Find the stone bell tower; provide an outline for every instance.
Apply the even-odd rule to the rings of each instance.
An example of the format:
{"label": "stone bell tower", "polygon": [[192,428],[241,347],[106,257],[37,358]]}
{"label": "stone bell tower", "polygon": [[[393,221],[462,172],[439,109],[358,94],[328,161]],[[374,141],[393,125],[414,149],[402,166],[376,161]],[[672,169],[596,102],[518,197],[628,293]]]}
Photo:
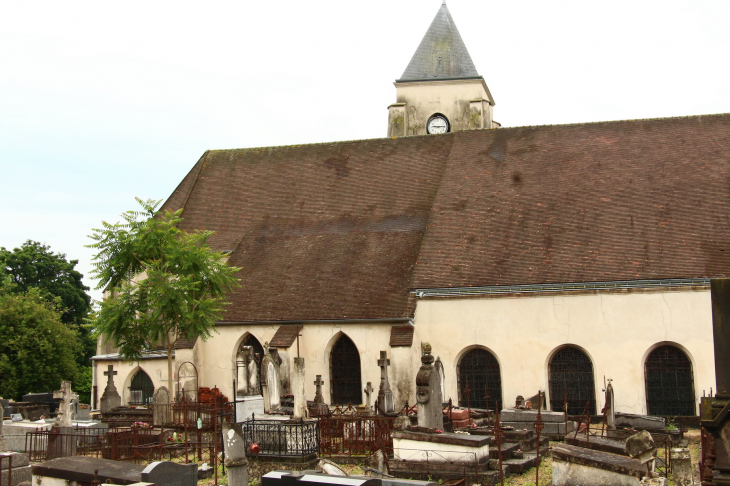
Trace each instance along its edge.
{"label": "stone bell tower", "polygon": [[396,137],[444,133],[454,131],[495,128],[501,126],[491,118],[494,101],[484,80],[478,73],[444,1],[402,76],[394,83],[397,91],[397,102],[389,106],[388,137]]}

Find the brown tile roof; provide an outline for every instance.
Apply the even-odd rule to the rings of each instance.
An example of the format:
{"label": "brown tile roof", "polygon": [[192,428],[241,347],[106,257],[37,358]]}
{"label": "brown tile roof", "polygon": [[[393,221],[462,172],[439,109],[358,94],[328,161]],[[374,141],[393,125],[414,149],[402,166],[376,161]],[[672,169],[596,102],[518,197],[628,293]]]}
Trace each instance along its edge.
{"label": "brown tile roof", "polygon": [[228,263],[241,267],[242,288],[233,293],[224,318],[226,322],[413,317],[415,303],[409,290],[415,288],[730,276],[730,114],[695,117],[501,129],[431,136],[284,147],[207,152],[163,206],[172,209],[185,205],[183,228],[215,230],[211,243],[218,250],[234,250]]}
{"label": "brown tile roof", "polygon": [[401,346],[405,347],[409,347],[412,345],[414,333],[414,326],[411,325],[407,326],[392,326],[391,331],[389,346],[393,347]]}
{"label": "brown tile roof", "polygon": [[282,325],[277,330],[269,345],[270,347],[279,348],[289,348],[293,344],[296,339],[297,334],[301,331],[302,327],[301,325]]}
{"label": "brown tile roof", "polygon": [[193,349],[197,341],[197,337],[195,338],[190,339],[184,338],[180,338],[178,339],[173,347],[173,349]]}
{"label": "brown tile roof", "polygon": [[695,117],[501,129],[485,132],[461,132],[456,135],[411,285],[420,288],[674,278],[694,278],[730,275],[730,114]]}
{"label": "brown tile roof", "polygon": [[[208,152],[196,177],[197,166],[188,177],[197,178],[185,205],[183,229],[206,229],[216,231],[209,243],[218,250],[234,250],[228,263],[241,268],[242,287],[233,293],[223,319],[228,322],[286,320],[397,318],[412,315],[415,303],[409,291],[409,281],[439,181],[451,147],[452,137],[385,139],[286,147],[215,151]],[[163,208],[172,209],[184,199],[179,193],[185,189],[179,187]]]}

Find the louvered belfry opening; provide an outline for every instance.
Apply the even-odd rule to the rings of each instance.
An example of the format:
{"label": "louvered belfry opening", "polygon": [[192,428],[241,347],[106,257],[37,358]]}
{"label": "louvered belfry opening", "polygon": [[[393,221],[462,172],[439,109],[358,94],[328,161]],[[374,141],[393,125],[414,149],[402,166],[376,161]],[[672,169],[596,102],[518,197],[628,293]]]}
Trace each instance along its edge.
{"label": "louvered belfry opening", "polygon": [[657,348],[651,352],[645,363],[645,375],[647,399],[648,415],[671,416],[696,416],[692,364],[687,355],[677,347],[669,345],[665,345]]}
{"label": "louvered belfry opening", "polygon": [[133,377],[130,389],[130,405],[146,405],[152,403],[152,399],[154,392],[154,386],[149,376],[143,370],[139,370]]}
{"label": "louvered belfry opening", "polygon": [[563,411],[566,398],[568,407],[567,411],[569,415],[583,415],[587,401],[589,403],[588,413],[595,415],[596,411],[594,376],[592,363],[589,357],[580,349],[573,347],[566,347],[556,352],[550,360],[549,369],[550,403],[553,411]]}
{"label": "louvered belfry opening", "polygon": [[343,333],[332,348],[330,360],[331,370],[331,403],[334,405],[360,405],[362,401],[361,391],[362,387],[361,380],[361,374],[360,355],[353,341]]}
{"label": "louvered belfry opening", "polygon": [[[460,359],[458,374],[459,398],[458,402],[460,407],[465,407],[494,410],[498,405],[503,408],[500,368],[495,356],[487,350],[477,348],[469,351]],[[469,391],[467,398],[467,383]],[[485,397],[489,396],[488,403]]]}

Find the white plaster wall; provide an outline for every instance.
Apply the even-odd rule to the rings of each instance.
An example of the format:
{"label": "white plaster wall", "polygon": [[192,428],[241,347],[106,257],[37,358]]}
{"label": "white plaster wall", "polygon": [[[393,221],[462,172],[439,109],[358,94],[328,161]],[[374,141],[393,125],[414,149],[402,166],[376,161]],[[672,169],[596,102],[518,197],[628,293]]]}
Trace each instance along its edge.
{"label": "white plaster wall", "polygon": [[[122,405],[127,405],[131,397],[130,389],[132,379],[140,368],[148,374],[156,390],[160,386],[168,387],[167,378],[167,358],[155,359],[143,359],[139,363],[120,360],[94,360],[97,377],[99,407],[101,405],[100,401],[106,387],[108,377],[102,373],[107,371],[109,364],[113,365],[114,369],[118,374],[114,376],[114,383],[118,392],[122,398]],[[176,369],[173,359],[173,374]],[[176,381],[173,381],[173,388],[176,388]]]}
{"label": "white plaster wall", "polygon": [[[324,382],[322,392],[326,402],[330,403],[330,351],[341,333],[345,333],[354,343],[360,352],[361,380],[363,390],[368,380],[372,382],[376,395],[380,381],[380,369],[377,365],[380,351],[386,350],[393,363],[389,341],[392,324],[387,323],[365,324],[344,324],[304,323],[299,340],[300,354],[305,360],[305,393],[307,400],[314,400],[316,375],[321,375]],[[205,342],[198,341],[196,348],[203,358],[199,372],[202,377],[200,386],[210,386],[217,385],[229,399],[233,397],[232,382],[235,371],[235,357],[237,349],[247,333],[252,334],[263,345],[272,339],[279,325],[253,324],[218,326],[216,334]],[[289,361],[288,368],[293,370],[293,360],[296,356],[296,341],[286,353],[280,353],[281,358]],[[392,369],[390,375],[391,385],[395,389],[392,382],[394,375]],[[361,392],[361,403],[365,403],[365,395]],[[401,398],[395,395],[396,406]],[[415,382],[415,374],[410,378]]]}
{"label": "white plaster wall", "polygon": [[575,295],[525,295],[518,297],[452,298],[419,300],[416,307],[414,346],[420,342],[431,342],[434,355],[440,356],[445,369],[447,397],[457,398],[457,364],[461,356],[472,347],[480,346],[492,351],[501,367],[503,402],[511,407],[517,395],[532,396],[539,390],[547,390],[549,401],[548,366],[550,356],[560,347],[570,344],[582,348],[593,361],[597,408],[599,412],[603,405],[602,389],[604,376],[613,379],[617,411],[646,414],[644,362],[650,351],[663,342],[678,344],[688,355],[693,365],[695,393],[698,401],[703,391],[715,385],[710,289],[678,291],[638,291],[627,293],[599,293]]}
{"label": "white plaster wall", "polygon": [[[427,135],[426,124],[429,118],[435,113],[441,113],[447,117],[451,125],[451,131],[469,130],[470,101],[480,99],[490,100],[484,81],[480,79],[472,79],[470,80],[456,80],[396,83],[397,95],[397,103],[406,103],[406,135]],[[491,105],[490,109],[485,111],[491,124]],[[491,128],[488,124],[485,128]]]}

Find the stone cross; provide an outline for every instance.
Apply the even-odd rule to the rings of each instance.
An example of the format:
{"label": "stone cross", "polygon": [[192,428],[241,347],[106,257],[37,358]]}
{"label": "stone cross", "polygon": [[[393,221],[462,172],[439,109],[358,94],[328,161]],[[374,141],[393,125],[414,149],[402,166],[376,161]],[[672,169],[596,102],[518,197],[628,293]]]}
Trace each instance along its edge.
{"label": "stone cross", "polygon": [[365,388],[364,387],[364,392],[366,396],[366,406],[369,410],[371,406],[371,397],[372,393],[374,390],[372,386],[371,382],[367,382],[367,384]]}
{"label": "stone cross", "polygon": [[321,375],[316,375],[316,379],[314,382],[316,389],[314,400],[314,403],[324,403],[324,401],[322,393],[322,386],[324,383],[321,378]]}
{"label": "stone cross", "polygon": [[54,391],[53,398],[60,400],[59,407],[55,424],[60,427],[72,427],[72,421],[75,417],[73,416],[72,403],[74,400],[78,400],[78,395],[72,392],[71,387],[71,383],[68,381],[61,381],[61,390]]}
{"label": "stone cross", "polygon": [[387,357],[386,351],[380,351],[380,359],[376,362],[381,369],[381,377],[378,398],[379,412],[387,415],[395,412],[393,394],[389,384],[387,368],[390,364],[390,361]]}
{"label": "stone cross", "polygon": [[100,401],[100,408],[102,413],[106,413],[117,407],[121,406],[121,397],[117,391],[112,377],[118,373],[113,370],[113,365],[108,365],[108,371],[104,372],[104,375],[108,377],[108,381],[105,389]]}

